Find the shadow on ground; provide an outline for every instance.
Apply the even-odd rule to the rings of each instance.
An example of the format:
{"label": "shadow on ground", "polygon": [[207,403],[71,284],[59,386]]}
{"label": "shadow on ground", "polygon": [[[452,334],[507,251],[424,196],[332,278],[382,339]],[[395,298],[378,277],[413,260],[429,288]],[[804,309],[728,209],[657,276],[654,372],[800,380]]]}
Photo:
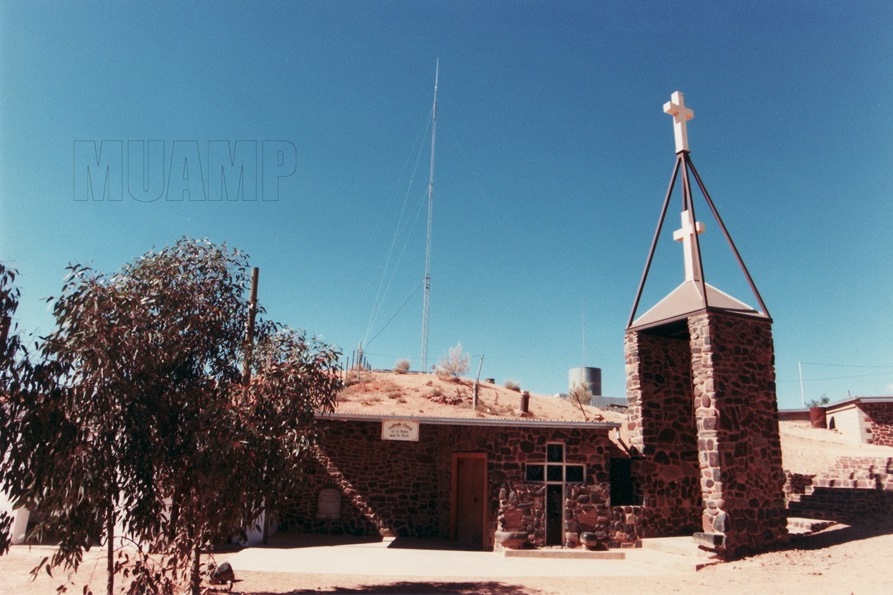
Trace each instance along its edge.
{"label": "shadow on ground", "polygon": [[[336,587],[325,589],[306,589],[290,591],[283,593],[279,592],[275,595],[345,594],[420,595],[448,594],[461,595],[479,594],[484,595],[514,595],[521,592],[531,595],[537,595],[540,591],[530,589],[522,586],[493,581],[479,582],[434,582],[403,581],[387,584],[365,585],[350,588]],[[248,592],[232,591],[236,593],[245,593],[245,595],[274,595],[273,593],[261,591],[257,592]]]}
{"label": "shadow on ground", "polygon": [[863,517],[843,526],[836,526],[824,531],[800,537],[793,537],[788,547],[783,549],[817,550],[846,543],[893,533],[893,516],[884,514],[873,517]]}
{"label": "shadow on ground", "polygon": [[[385,539],[377,535],[354,536],[350,535],[335,535],[289,532],[279,532],[269,538],[268,544],[251,546],[255,548],[288,549],[297,549],[311,547],[325,547],[378,545],[392,549],[445,550],[453,551],[480,550],[480,548],[470,548],[456,542],[441,538],[414,538],[400,537]],[[224,546],[217,548],[217,551],[239,551],[244,546]]]}

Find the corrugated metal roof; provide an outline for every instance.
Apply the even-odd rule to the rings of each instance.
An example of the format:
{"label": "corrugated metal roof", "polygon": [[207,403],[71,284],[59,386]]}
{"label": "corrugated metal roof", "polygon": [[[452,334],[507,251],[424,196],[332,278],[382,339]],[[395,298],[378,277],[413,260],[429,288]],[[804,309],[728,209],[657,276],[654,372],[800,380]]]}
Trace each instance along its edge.
{"label": "corrugated metal roof", "polygon": [[373,414],[353,414],[336,412],[331,414],[318,414],[317,418],[321,420],[354,421],[376,422],[388,420],[414,421],[424,425],[448,425],[494,427],[534,427],[557,428],[580,428],[607,431],[620,428],[621,424],[616,422],[571,420],[537,419],[525,418],[479,418],[404,416],[400,416]]}

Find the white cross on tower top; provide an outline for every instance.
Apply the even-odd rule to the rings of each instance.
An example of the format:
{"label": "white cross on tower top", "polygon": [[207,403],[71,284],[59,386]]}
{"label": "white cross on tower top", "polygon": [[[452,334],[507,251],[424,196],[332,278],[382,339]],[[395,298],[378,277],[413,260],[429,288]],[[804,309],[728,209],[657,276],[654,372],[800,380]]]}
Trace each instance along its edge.
{"label": "white cross on tower top", "polygon": [[698,246],[694,235],[704,233],[705,227],[703,223],[694,221],[690,210],[684,210],[681,214],[682,227],[674,232],[673,236],[674,240],[682,242],[683,246],[685,274],[685,281],[695,280],[700,281],[702,278]]}
{"label": "white cross on tower top", "polygon": [[679,90],[671,94],[671,101],[664,104],[663,108],[664,112],[673,116],[674,122],[674,132],[676,149],[676,153],[689,150],[687,135],[687,121],[694,117],[694,111],[684,105],[684,96]]}

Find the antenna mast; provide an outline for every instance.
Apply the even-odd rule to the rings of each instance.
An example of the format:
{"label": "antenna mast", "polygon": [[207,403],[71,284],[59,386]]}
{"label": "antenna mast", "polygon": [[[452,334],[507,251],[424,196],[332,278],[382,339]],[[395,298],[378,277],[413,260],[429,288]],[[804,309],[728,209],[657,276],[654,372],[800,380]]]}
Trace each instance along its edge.
{"label": "antenna mast", "polygon": [[434,183],[435,159],[436,122],[437,110],[437,93],[439,73],[439,58],[436,63],[434,91],[434,98],[432,110],[432,125],[428,197],[427,229],[425,261],[424,295],[423,304],[421,363],[421,372],[427,372],[428,320],[429,316],[430,282],[431,238]]}

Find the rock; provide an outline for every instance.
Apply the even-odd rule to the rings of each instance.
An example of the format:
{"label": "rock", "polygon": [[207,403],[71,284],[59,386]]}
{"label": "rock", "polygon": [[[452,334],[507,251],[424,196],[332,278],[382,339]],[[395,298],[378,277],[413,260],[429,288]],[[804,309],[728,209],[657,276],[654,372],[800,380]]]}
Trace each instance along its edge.
{"label": "rock", "polygon": [[504,548],[509,549],[521,549],[528,543],[528,534],[524,532],[507,532],[497,531],[494,536],[496,542]]}
{"label": "rock", "polygon": [[234,572],[229,562],[224,562],[218,568],[214,563],[210,563],[208,567],[208,572],[209,582],[216,585],[225,584],[230,584],[234,582],[235,578]]}

